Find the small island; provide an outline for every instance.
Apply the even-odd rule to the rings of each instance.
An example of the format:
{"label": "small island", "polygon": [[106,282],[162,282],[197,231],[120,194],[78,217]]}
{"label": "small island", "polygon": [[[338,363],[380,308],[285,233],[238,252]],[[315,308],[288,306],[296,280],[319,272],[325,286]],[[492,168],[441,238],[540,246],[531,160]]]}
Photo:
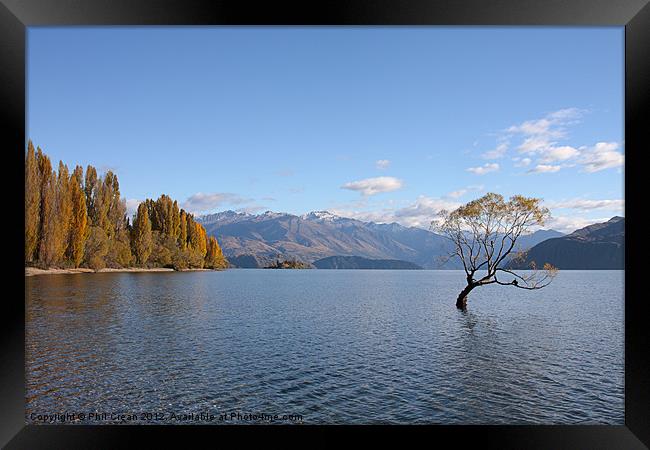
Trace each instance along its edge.
{"label": "small island", "polygon": [[281,261],[278,259],[273,263],[263,268],[268,269],[309,269],[313,268],[310,265],[297,260],[287,260]]}

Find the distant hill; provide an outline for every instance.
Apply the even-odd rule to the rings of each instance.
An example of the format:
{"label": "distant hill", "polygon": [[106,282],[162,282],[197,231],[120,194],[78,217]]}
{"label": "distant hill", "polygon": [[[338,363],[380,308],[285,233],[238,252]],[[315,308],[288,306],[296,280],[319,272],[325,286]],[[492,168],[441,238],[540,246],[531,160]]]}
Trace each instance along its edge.
{"label": "distant hill", "polygon": [[[332,256],[358,256],[369,259],[386,259],[406,261],[428,269],[462,269],[459,259],[445,262],[443,257],[451,252],[452,246],[446,238],[426,229],[403,226],[397,223],[381,224],[342,217],[325,211],[318,211],[299,216],[268,211],[262,214],[251,214],[226,211],[197,218],[209,234],[216,236],[225,254],[232,266],[250,268],[266,267],[278,259],[295,259],[308,263]],[[550,237],[555,237],[563,235],[553,230],[541,230],[521,238],[517,248],[524,250]]]}
{"label": "distant hill", "polygon": [[533,260],[539,267],[548,262],[561,269],[583,269],[587,270],[604,269],[624,269],[624,255],[625,245],[624,234],[625,218],[616,216],[606,222],[591,225],[559,238],[552,238],[544,241],[534,246],[527,252],[525,257],[522,261],[512,262],[509,267],[516,268],[528,268]]}
{"label": "distant hill", "polygon": [[242,254],[244,255],[232,256],[227,257],[231,267],[240,268],[261,268],[265,267],[270,263],[271,259],[261,259],[251,254]]}
{"label": "distant hill", "polygon": [[384,259],[370,259],[357,256],[332,256],[312,262],[314,266],[319,269],[389,269],[412,270],[419,270],[423,269],[422,267],[410,262],[398,260]]}
{"label": "distant hill", "polygon": [[530,234],[521,236],[520,236],[516,244],[516,250],[521,251],[529,249],[538,244],[544,241],[552,238],[556,238],[561,237],[566,235],[562,233],[554,230],[538,230]]}

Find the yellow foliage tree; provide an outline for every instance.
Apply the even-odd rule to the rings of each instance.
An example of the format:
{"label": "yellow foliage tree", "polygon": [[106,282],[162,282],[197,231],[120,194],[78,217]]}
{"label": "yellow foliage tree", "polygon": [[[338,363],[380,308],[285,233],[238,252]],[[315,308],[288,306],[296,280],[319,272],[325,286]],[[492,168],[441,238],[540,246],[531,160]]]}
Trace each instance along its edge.
{"label": "yellow foliage tree", "polygon": [[[39,248],[39,262],[46,267],[52,267],[56,263],[57,251],[57,232],[56,211],[57,207],[56,182],[56,173],[52,171],[47,174],[44,173],[41,199],[42,197],[41,208],[41,238]],[[44,167],[48,167],[45,163]]]}
{"label": "yellow foliage tree", "polygon": [[73,209],[68,168],[60,160],[59,165],[56,189],[56,209],[54,244],[55,248],[54,263],[60,264],[64,261],[64,256],[67,252],[72,221]]}
{"label": "yellow foliage tree", "polygon": [[87,208],[87,213],[90,225],[94,226],[98,225],[97,211],[95,205],[95,199],[97,195],[98,179],[96,169],[92,166],[88,164],[86,171],[84,187],[84,191]]}
{"label": "yellow foliage tree", "polygon": [[217,239],[213,236],[209,236],[207,242],[207,249],[205,259],[205,263],[204,267],[212,269],[221,269],[227,267],[227,263],[224,257],[221,249],[218,244]]}
{"label": "yellow foliage tree", "polygon": [[41,149],[37,147],[37,160],[39,172],[40,186],[40,224],[38,250],[38,259],[40,264],[48,267],[53,264],[56,251],[55,237],[56,225],[56,173],[52,171],[52,167],[49,157],[43,153]]}
{"label": "yellow foliage tree", "polygon": [[32,141],[28,141],[28,147],[25,164],[25,259],[26,263],[32,263],[37,260],[38,255],[37,251],[40,237],[40,227],[41,187],[41,183],[38,163]]}
{"label": "yellow foliage tree", "polygon": [[187,240],[188,236],[187,229],[187,215],[185,211],[181,209],[180,214],[179,235],[178,240],[181,251],[185,251],[187,247]]}
{"label": "yellow foliage tree", "polygon": [[152,231],[147,208],[145,203],[140,203],[135,217],[133,222],[132,231],[132,248],[137,264],[143,266],[146,264],[152,251]]}
{"label": "yellow foliage tree", "polygon": [[79,267],[83,259],[85,243],[88,236],[87,224],[88,225],[87,209],[83,187],[83,168],[77,165],[70,179],[70,194],[72,206],[72,215],[68,240],[68,246],[67,257],[74,267]]}

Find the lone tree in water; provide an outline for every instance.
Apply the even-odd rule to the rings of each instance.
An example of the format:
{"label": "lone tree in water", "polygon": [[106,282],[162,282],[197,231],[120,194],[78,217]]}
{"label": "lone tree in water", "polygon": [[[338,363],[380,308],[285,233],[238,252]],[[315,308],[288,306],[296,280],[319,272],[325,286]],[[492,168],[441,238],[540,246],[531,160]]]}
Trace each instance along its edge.
{"label": "lone tree in water", "polygon": [[[456,306],[460,309],[466,308],[468,294],[477,287],[490,284],[497,284],[531,290],[540,289],[550,284],[557,272],[556,268],[546,262],[540,271],[533,262],[530,272],[518,274],[507,265],[508,261],[520,255],[516,252],[516,242],[519,237],[528,233],[533,225],[542,225],[550,216],[549,210],[540,205],[541,199],[524,197],[519,195],[511,197],[509,201],[505,201],[503,196],[493,193],[489,193],[484,196],[468,203],[452,211],[441,211],[438,218],[432,222],[431,226],[453,242],[454,249],[449,258],[459,258],[466,274],[467,285],[458,296]],[[508,279],[498,279],[499,275]]]}

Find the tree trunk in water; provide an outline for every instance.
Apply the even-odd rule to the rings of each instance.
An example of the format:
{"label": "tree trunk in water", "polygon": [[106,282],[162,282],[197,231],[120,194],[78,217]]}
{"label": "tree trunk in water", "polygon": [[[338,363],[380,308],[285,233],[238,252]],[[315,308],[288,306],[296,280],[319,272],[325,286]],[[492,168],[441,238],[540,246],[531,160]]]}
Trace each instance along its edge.
{"label": "tree trunk in water", "polygon": [[470,292],[470,291],[474,289],[475,285],[471,284],[468,284],[461,292],[458,297],[457,300],[456,305],[458,309],[460,309],[465,310],[466,308],[467,301],[467,297]]}

